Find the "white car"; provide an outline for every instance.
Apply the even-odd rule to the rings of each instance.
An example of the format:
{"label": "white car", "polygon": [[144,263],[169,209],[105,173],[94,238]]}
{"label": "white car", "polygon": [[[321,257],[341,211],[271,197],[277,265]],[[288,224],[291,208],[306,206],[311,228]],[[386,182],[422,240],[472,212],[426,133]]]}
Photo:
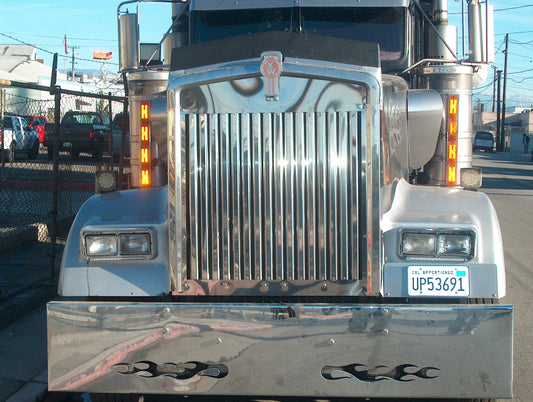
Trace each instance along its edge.
{"label": "white car", "polygon": [[485,131],[478,131],[474,133],[473,144],[473,151],[480,150],[487,152],[494,152],[494,137],[492,133]]}
{"label": "white car", "polygon": [[29,159],[37,159],[39,151],[39,143],[40,145],[38,134],[30,127],[25,119],[19,116],[13,116],[9,115],[4,117],[3,124],[3,128],[0,134],[0,147],[3,150],[4,156],[8,162],[13,162],[16,156],[20,153],[26,153]]}

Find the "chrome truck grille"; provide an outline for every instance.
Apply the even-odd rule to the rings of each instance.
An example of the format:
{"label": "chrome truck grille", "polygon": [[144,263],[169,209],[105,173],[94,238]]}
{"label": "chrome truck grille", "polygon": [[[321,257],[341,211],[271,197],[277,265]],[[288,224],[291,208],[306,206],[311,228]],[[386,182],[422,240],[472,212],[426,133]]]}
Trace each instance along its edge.
{"label": "chrome truck grille", "polygon": [[[174,95],[178,104],[172,116],[169,155],[171,166],[169,179],[170,249],[175,295],[259,294],[284,294],[313,295],[331,292],[338,295],[363,294],[369,276],[365,270],[368,265],[367,215],[368,188],[364,166],[369,164],[362,141],[367,141],[368,111],[362,100],[367,89],[361,85],[333,84],[326,81],[292,79],[301,96],[296,95],[298,107],[289,108],[277,102],[267,103],[261,91],[252,100],[228,90],[236,86],[227,82],[206,85]],[[310,98],[317,100],[320,95],[325,103],[319,106],[309,103]]]}
{"label": "chrome truck grille", "polygon": [[345,280],[358,279],[358,248],[357,135],[361,130],[361,117],[359,113],[322,113],[227,114],[190,114],[185,116],[185,125],[189,134],[188,226],[190,237],[189,278],[202,280],[234,279],[241,280]]}

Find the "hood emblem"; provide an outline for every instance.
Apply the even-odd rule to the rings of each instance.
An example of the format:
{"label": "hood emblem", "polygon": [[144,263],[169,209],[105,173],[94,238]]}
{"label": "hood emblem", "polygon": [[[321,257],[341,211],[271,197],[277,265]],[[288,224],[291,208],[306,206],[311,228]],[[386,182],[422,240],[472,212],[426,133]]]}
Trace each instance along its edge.
{"label": "hood emblem", "polygon": [[261,73],[265,79],[265,95],[267,101],[277,101],[279,98],[279,80],[282,69],[282,53],[275,51],[270,51],[261,53],[262,62],[260,68]]}

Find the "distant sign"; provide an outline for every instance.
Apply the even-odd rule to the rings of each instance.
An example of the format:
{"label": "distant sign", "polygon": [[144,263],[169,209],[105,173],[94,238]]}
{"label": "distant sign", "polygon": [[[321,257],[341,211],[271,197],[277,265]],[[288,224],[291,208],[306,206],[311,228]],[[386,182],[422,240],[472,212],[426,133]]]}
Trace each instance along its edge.
{"label": "distant sign", "polygon": [[93,51],[93,59],[104,60],[111,60],[112,58],[112,51]]}

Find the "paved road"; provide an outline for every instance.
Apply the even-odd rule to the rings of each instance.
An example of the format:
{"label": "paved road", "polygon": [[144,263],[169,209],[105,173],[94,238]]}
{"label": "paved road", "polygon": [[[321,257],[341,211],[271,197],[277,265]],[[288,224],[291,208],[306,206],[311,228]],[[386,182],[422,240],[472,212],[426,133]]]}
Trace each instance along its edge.
{"label": "paved road", "polygon": [[[498,213],[503,234],[507,274],[507,295],[502,303],[514,304],[515,308],[514,392],[516,401],[533,401],[533,384],[530,380],[533,376],[533,346],[530,335],[533,329],[533,263],[533,201],[533,164],[529,156],[509,153],[493,154],[476,153],[474,157],[474,165],[484,168],[484,184],[482,190],[490,196]],[[44,395],[47,401],[58,401],[58,395],[45,394],[47,382],[46,375],[46,328],[44,303],[42,303],[32,312],[24,316],[10,326],[0,331],[0,401],[8,400],[9,402],[32,401]],[[33,293],[26,291],[18,293],[10,300],[4,300],[0,305],[6,306],[8,302],[13,306],[31,305],[37,299],[43,301],[51,295],[45,291],[54,289],[44,282],[33,288]],[[70,396],[69,401],[80,400],[79,396]],[[21,309],[14,313],[22,315]]]}
{"label": "paved road", "polygon": [[533,166],[530,155],[496,154],[475,153],[474,164],[483,169],[483,184],[482,189],[491,199],[497,211],[503,235],[507,284],[507,296],[503,299],[503,303],[513,304],[515,308],[514,323],[514,396],[517,401],[533,401],[533,344],[532,340],[533,326]]}

